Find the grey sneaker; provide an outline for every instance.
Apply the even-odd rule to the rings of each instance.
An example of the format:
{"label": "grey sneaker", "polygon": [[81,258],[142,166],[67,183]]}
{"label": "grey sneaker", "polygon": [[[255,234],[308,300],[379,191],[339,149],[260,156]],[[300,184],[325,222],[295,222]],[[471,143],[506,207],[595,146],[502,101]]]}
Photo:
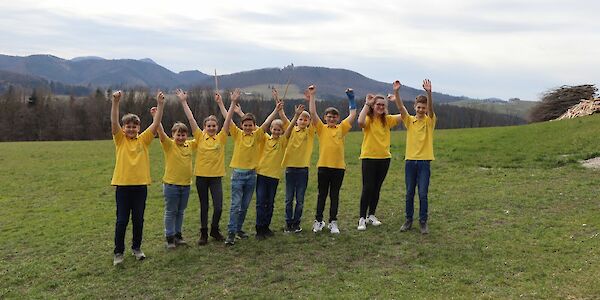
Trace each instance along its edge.
{"label": "grey sneaker", "polygon": [[116,253],[115,255],[114,253],[113,264],[115,266],[123,263],[124,259],[124,257],[123,253]]}
{"label": "grey sneaker", "polygon": [[236,234],[234,232],[230,232],[225,240],[225,245],[228,246],[233,246],[235,243]]}
{"label": "grey sneaker", "polygon": [[243,231],[241,230],[236,233],[236,238],[239,239],[248,239],[249,237],[249,235]]}
{"label": "grey sneaker", "polygon": [[298,233],[302,232],[302,227],[301,229],[300,223],[297,223],[293,225],[294,231],[294,233]]}
{"label": "grey sneaker", "polygon": [[284,233],[290,233],[294,231],[294,227],[291,223],[287,223],[285,228],[284,229]]}
{"label": "grey sneaker", "polygon": [[173,236],[167,236],[166,239],[167,245],[166,243],[166,248],[169,249],[175,249],[176,247],[175,237]]}
{"label": "grey sneaker", "polygon": [[412,227],[412,225],[413,221],[411,220],[406,220],[404,224],[401,226],[400,230],[401,232],[405,232],[411,229]]}
{"label": "grey sneaker", "polygon": [[177,246],[182,245],[187,245],[187,241],[184,240],[181,233],[176,233],[174,237],[174,242]]}
{"label": "grey sneaker", "polygon": [[132,249],[132,253],[136,258],[138,260],[144,260],[146,257],[142,250],[140,249]]}
{"label": "grey sneaker", "polygon": [[429,232],[427,222],[420,222],[420,230],[421,234],[428,234]]}
{"label": "grey sneaker", "polygon": [[325,222],[323,221],[318,222],[320,221],[315,220],[313,224],[312,231],[315,233],[322,231],[325,226]]}

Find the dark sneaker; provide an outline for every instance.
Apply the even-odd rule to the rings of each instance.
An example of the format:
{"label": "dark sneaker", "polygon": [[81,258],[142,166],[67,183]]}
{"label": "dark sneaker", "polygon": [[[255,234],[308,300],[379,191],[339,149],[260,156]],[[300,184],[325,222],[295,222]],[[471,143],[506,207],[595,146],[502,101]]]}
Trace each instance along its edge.
{"label": "dark sneaker", "polygon": [[136,258],[138,260],[144,260],[146,257],[142,250],[140,249],[132,249],[132,253]]}
{"label": "dark sneaker", "polygon": [[218,228],[212,228],[210,234],[211,237],[218,241],[224,241],[225,239],[225,237],[223,237]]}
{"label": "dark sneaker", "polygon": [[273,237],[275,234],[270,228],[266,227],[265,229],[265,233],[264,233],[266,237]]}
{"label": "dark sneaker", "polygon": [[199,237],[198,243],[197,241],[198,246],[202,246],[207,244],[208,243],[208,239],[207,228],[201,228],[200,239]]}
{"label": "dark sneaker", "polygon": [[428,234],[429,232],[427,222],[420,222],[420,230],[421,234]]}
{"label": "dark sneaker", "polygon": [[289,233],[294,232],[294,226],[290,223],[288,223],[284,229],[284,233]]}
{"label": "dark sneaker", "polygon": [[301,229],[300,223],[298,223],[294,225],[294,231],[295,233],[299,233],[302,232],[302,227]]}
{"label": "dark sneaker", "polygon": [[242,232],[241,230],[236,233],[236,238],[241,239],[245,239],[249,238],[249,235],[243,231]]}
{"label": "dark sneaker", "polygon": [[236,233],[230,232],[225,240],[225,245],[227,246],[231,246],[235,244]]}
{"label": "dark sneaker", "polygon": [[412,227],[412,225],[413,221],[411,220],[406,220],[404,224],[401,226],[400,230],[401,232],[405,232],[411,229]]}
{"label": "dark sneaker", "polygon": [[175,245],[179,246],[182,245],[187,245],[187,241],[184,240],[181,233],[176,233],[174,237],[174,241]]}
{"label": "dark sneaker", "polygon": [[114,253],[113,264],[115,266],[116,266],[123,263],[124,259],[124,257],[123,253],[116,253],[115,255]]}
{"label": "dark sneaker", "polygon": [[166,248],[169,249],[175,249],[176,247],[175,241],[175,237],[173,236],[167,236],[166,239]]}
{"label": "dark sneaker", "polygon": [[264,240],[266,239],[266,235],[262,232],[257,232],[255,236],[256,240]]}

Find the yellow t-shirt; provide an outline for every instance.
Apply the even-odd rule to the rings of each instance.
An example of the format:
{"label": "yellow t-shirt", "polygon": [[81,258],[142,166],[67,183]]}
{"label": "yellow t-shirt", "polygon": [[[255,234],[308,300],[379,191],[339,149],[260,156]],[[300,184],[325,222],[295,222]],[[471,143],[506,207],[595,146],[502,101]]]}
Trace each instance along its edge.
{"label": "yellow t-shirt", "polygon": [[194,136],[198,144],[196,156],[194,174],[195,176],[210,177],[221,177],[225,175],[224,158],[224,152],[227,138],[227,134],[222,130],[214,136],[210,136],[199,129],[194,132]]}
{"label": "yellow t-shirt", "polygon": [[149,185],[151,182],[149,156],[149,144],[153,141],[154,135],[150,130],[146,129],[134,139],[130,139],[126,137],[123,131],[118,131],[113,137],[116,150],[116,160],[111,185],[119,186],[136,185]]}
{"label": "yellow t-shirt", "polygon": [[363,129],[363,141],[361,147],[360,159],[368,158],[373,159],[380,159],[391,158],[390,147],[390,129],[398,125],[397,116],[399,115],[386,115],[386,124],[384,125],[378,117],[373,119],[368,116],[366,118],[365,126]]}
{"label": "yellow t-shirt", "polygon": [[433,147],[433,134],[435,126],[436,126],[437,118],[434,113],[432,117],[426,116],[420,120],[413,116],[407,116],[402,119],[403,123],[407,130],[406,139],[406,145],[405,160],[434,160]]}
{"label": "yellow t-shirt", "polygon": [[324,124],[320,121],[317,122],[316,131],[319,141],[319,159],[317,163],[317,167],[323,167],[345,169],[345,136],[351,130],[352,125],[344,119],[340,124],[334,127],[330,127]]}
{"label": "yellow t-shirt", "polygon": [[192,155],[197,149],[197,143],[195,139],[186,141],[180,146],[172,139],[168,138],[160,142],[163,149],[165,161],[165,167],[163,181],[165,183],[177,185],[191,185],[192,181]]}
{"label": "yellow t-shirt", "polygon": [[231,135],[234,140],[234,149],[230,164],[230,167],[241,169],[256,169],[258,165],[263,146],[265,142],[265,131],[260,127],[247,136],[242,130],[232,123],[229,129]]}
{"label": "yellow t-shirt", "polygon": [[285,152],[286,147],[288,143],[288,139],[282,134],[279,138],[275,139],[271,136],[265,133],[265,142],[260,160],[257,169],[257,174],[273,178],[280,179],[283,170],[282,166],[282,162]]}
{"label": "yellow t-shirt", "polygon": [[315,131],[314,126],[309,126],[305,129],[301,129],[297,126],[294,126],[291,133],[282,163],[282,167],[297,167],[295,168],[309,167],[313,147]]}

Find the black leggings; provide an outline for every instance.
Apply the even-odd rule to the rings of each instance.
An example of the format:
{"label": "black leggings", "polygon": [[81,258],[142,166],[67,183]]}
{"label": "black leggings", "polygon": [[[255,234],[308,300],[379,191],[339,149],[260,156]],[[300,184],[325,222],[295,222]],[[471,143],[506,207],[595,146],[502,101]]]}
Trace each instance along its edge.
{"label": "black leggings", "polygon": [[324,213],[326,199],[328,194],[330,195],[331,202],[329,214],[329,222],[337,220],[338,207],[339,203],[339,195],[344,176],[345,169],[341,169],[324,167],[318,167],[318,194],[317,209],[315,219],[320,222],[323,220],[323,211]]}
{"label": "black leggings", "polygon": [[380,195],[381,188],[388,171],[390,163],[390,158],[384,159],[362,159],[362,183],[363,185],[360,203],[360,217],[366,218],[368,209],[368,215],[374,215],[376,210]]}
{"label": "black leggings", "polygon": [[209,188],[211,193],[213,205],[213,212],[211,226],[212,229],[218,229],[222,211],[223,195],[221,177],[208,177],[196,176],[196,186],[200,203],[200,211],[201,229],[207,229],[209,204],[208,201],[208,194]]}

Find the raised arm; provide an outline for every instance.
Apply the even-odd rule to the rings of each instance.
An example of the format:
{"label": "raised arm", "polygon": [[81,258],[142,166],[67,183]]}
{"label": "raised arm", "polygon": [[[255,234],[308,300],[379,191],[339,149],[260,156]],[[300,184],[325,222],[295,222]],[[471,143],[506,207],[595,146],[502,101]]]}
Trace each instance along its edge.
{"label": "raised arm", "polygon": [[187,93],[181,89],[177,89],[176,94],[184,110],[184,112],[186,116],[191,127],[192,133],[197,132],[195,131],[199,129],[199,127],[187,102]]}
{"label": "raised arm", "polygon": [[279,111],[281,111],[283,108],[283,103],[282,101],[278,101],[272,113],[271,113],[260,127],[264,131],[266,132],[271,123],[275,118]]}
{"label": "raised arm", "polygon": [[112,94],[111,115],[110,114],[111,122],[111,129],[112,135],[114,135],[118,132],[122,130],[122,129],[119,122],[119,104],[122,93],[121,90],[117,91]]}
{"label": "raised arm", "polygon": [[216,92],[215,95],[215,101],[217,104],[224,119],[225,117],[226,119],[227,112],[228,112],[224,105],[223,100],[222,102],[222,98],[220,94],[221,93]]}
{"label": "raised arm", "polygon": [[284,127],[288,125],[290,122],[290,121],[285,114],[285,112],[283,108],[283,100],[279,98],[278,93],[278,92],[274,87],[272,90],[272,94],[274,99],[276,102],[277,103],[281,102],[282,104],[282,108],[279,112],[279,116],[282,121],[283,121],[284,125]]}
{"label": "raised arm", "polygon": [[289,138],[294,127],[294,125],[298,119],[300,115],[304,110],[304,105],[300,104],[295,107],[295,113],[290,125],[286,128],[285,135],[286,138]]}
{"label": "raised arm", "polygon": [[407,110],[403,103],[403,102],[400,96],[399,91],[401,87],[401,84],[397,79],[393,84],[394,97],[392,98],[389,97],[389,100],[393,100],[395,103],[400,112],[401,116],[401,118],[405,118],[409,115]]}
{"label": "raised arm", "polygon": [[157,102],[157,110],[153,117],[153,121],[151,125],[147,128],[154,132],[157,128],[161,122],[164,108],[165,97],[162,91],[158,91],[156,98]]}
{"label": "raised arm", "polygon": [[232,120],[233,114],[241,93],[239,89],[237,89],[232,93],[231,94],[231,102],[230,107],[226,114],[222,129],[225,133],[229,134],[229,128],[232,122]]}
{"label": "raised arm", "polygon": [[431,82],[429,79],[425,79],[423,82],[423,88],[426,92],[428,101],[427,103],[428,109],[429,114],[430,112],[430,117],[432,117],[435,115],[433,107],[433,103],[432,92]]}
{"label": "raised arm", "polygon": [[305,99],[309,102],[309,111],[311,115],[311,123],[315,125],[318,123],[316,122],[322,122],[316,111],[316,107],[315,98],[314,96],[316,91],[316,87],[314,85],[310,85],[307,89],[304,94],[305,95]]}
{"label": "raised arm", "polygon": [[[160,141],[163,142],[164,140],[169,138],[167,134],[166,134],[162,125],[162,123],[160,123],[155,132],[157,132],[159,136]],[[150,110],[150,112],[153,118],[154,118],[155,115],[157,111],[157,107],[152,107]]]}
{"label": "raised arm", "polygon": [[358,124],[360,128],[364,128],[366,125],[366,117],[370,108],[372,108],[373,105],[375,101],[375,97],[371,94],[367,94],[366,98],[365,99],[365,103],[358,117]]}
{"label": "raised arm", "polygon": [[356,107],[355,96],[353,91],[350,87],[345,91],[348,98],[349,108],[349,114],[345,120],[349,123],[352,124],[354,121],[356,117]]}
{"label": "raised arm", "polygon": [[236,113],[239,117],[243,117],[245,114],[242,110],[241,105],[240,107],[239,101],[234,108],[235,115]]}

